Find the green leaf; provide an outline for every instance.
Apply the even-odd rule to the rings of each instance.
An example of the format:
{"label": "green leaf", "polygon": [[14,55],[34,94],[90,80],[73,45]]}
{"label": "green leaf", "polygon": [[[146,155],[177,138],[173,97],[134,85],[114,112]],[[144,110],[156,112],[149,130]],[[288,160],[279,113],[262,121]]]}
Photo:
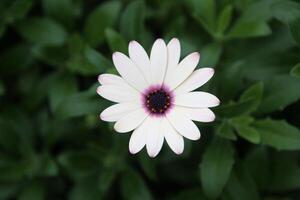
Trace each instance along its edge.
{"label": "green leaf", "polygon": [[250,126],[245,125],[241,125],[237,124],[236,123],[235,128],[239,136],[255,144],[259,144],[261,139],[260,136],[259,132],[254,128]]}
{"label": "green leaf", "polygon": [[100,190],[97,186],[97,181],[96,177],[92,176],[94,177],[89,177],[85,179],[83,179],[75,183],[75,184],[71,190],[68,195],[68,199],[71,200],[87,200],[104,199],[103,196],[102,192]]}
{"label": "green leaf", "polygon": [[33,184],[25,185],[25,186],[22,190],[19,196],[18,195],[18,200],[44,200],[45,198],[45,193],[43,185],[40,183],[31,183]]}
{"label": "green leaf", "polygon": [[205,48],[200,49],[201,55],[201,61],[199,67],[215,67],[219,61],[220,58],[222,53],[222,46],[218,43],[212,43],[210,44],[203,47]]}
{"label": "green leaf", "polygon": [[262,21],[251,21],[247,22],[243,21],[238,21],[232,28],[229,32],[227,36],[226,35],[227,39],[242,39],[252,37],[258,37],[270,35],[272,31],[271,30],[267,23]]}
{"label": "green leaf", "polygon": [[87,76],[92,75],[96,75],[106,71],[109,68],[113,68],[113,67],[112,63],[101,54],[86,44],[84,42],[78,35],[74,35],[74,36],[70,38],[69,45],[69,50],[71,55],[69,60],[67,62],[67,68],[74,72]]}
{"label": "green leaf", "polygon": [[247,166],[251,175],[256,183],[257,187],[262,190],[266,189],[269,186],[272,172],[269,170],[272,168],[269,151],[268,152],[266,147],[255,147],[248,153],[244,161],[244,166]]}
{"label": "green leaf", "polygon": [[256,186],[254,181],[251,176],[246,167],[242,165],[238,165],[238,167],[233,170],[231,174],[230,178],[226,187],[225,194],[224,196],[228,196],[228,199],[233,200],[242,200],[240,199],[247,200],[260,200],[259,194]]}
{"label": "green leaf", "polygon": [[67,34],[63,27],[54,21],[48,18],[39,18],[35,17],[37,18],[29,18],[18,23],[17,23],[16,27],[20,35],[30,42],[40,45],[60,45],[64,43],[67,36]]}
{"label": "green leaf", "polygon": [[284,152],[285,153],[279,153],[274,156],[274,162],[271,164],[273,165],[272,176],[268,185],[268,189],[271,191],[286,191],[297,190],[300,186],[300,170],[299,159],[297,155]]}
{"label": "green leaf", "polygon": [[217,28],[217,32],[221,34],[223,34],[227,29],[230,24],[232,16],[233,9],[232,5],[226,5],[228,6],[224,7],[218,18]]}
{"label": "green leaf", "polygon": [[143,199],[144,200],[148,200],[152,199],[152,198],[151,194],[142,178],[137,172],[132,170],[129,170],[124,173],[123,174],[121,178],[121,192],[124,199],[137,200]]}
{"label": "green leaf", "polygon": [[287,24],[295,20],[300,17],[300,4],[296,2],[288,0],[279,0],[272,4],[271,9],[272,12],[274,17],[275,17],[279,20]]}
{"label": "green leaf", "polygon": [[258,83],[251,86],[245,91],[244,91],[240,97],[239,101],[235,103],[230,103],[226,105],[217,107],[216,110],[217,114],[223,117],[232,117],[242,115],[246,115],[256,110],[259,105],[260,104],[263,92],[263,85],[262,83]]}
{"label": "green leaf", "polygon": [[300,149],[300,130],[293,126],[282,120],[278,120],[267,119],[263,120],[256,121],[252,124],[260,134],[261,136],[261,142],[266,145],[271,146],[279,150],[296,150]]}
{"label": "green leaf", "polygon": [[228,122],[229,121],[225,120],[221,123],[222,124],[217,127],[216,134],[221,137],[232,140],[236,140],[237,138],[232,127],[231,126]]}
{"label": "green leaf", "polygon": [[200,166],[200,172],[201,180],[204,192],[207,196],[214,199],[218,197],[221,193],[227,182],[230,175],[231,170],[234,163],[234,150],[230,143],[223,139],[215,137],[215,139],[206,150],[203,155],[203,159]]}
{"label": "green leaf", "polygon": [[71,177],[75,179],[87,177],[99,169],[98,162],[98,161],[94,156],[87,152],[77,152],[73,151],[71,152],[65,152],[59,156],[58,160],[60,165],[61,164]]}
{"label": "green leaf", "polygon": [[[0,16],[1,17],[2,17],[1,15],[4,15],[2,20],[6,23],[10,24],[15,22],[15,21],[23,19],[31,9],[33,5],[33,1],[31,0],[17,0],[15,1],[10,1],[12,2],[8,7],[4,9],[3,14],[1,13]],[[2,11],[1,9],[0,11]]]}
{"label": "green leaf", "polygon": [[112,52],[118,51],[120,52],[127,53],[127,45],[125,40],[122,35],[112,29],[106,29],[105,33],[106,39],[110,48]]}
{"label": "green leaf", "polygon": [[49,89],[49,94],[50,107],[53,113],[56,113],[59,105],[64,99],[65,98],[71,95],[76,93],[78,89],[77,86],[75,78],[73,76],[69,76],[64,74],[60,75],[58,75],[54,83]]}
{"label": "green leaf", "polygon": [[109,27],[113,27],[116,22],[117,18],[118,18],[121,6],[120,2],[116,1],[110,1],[102,4],[101,4],[91,12],[87,18],[84,29],[85,35],[86,38],[90,45],[94,47],[97,46],[104,41],[105,37],[105,29]]}
{"label": "green leaf", "polygon": [[65,25],[71,26],[70,25],[75,21],[72,21],[74,17],[80,13],[80,6],[78,2],[73,0],[42,0],[42,5],[46,15]]}
{"label": "green leaf", "polygon": [[290,73],[291,75],[295,77],[300,78],[300,63],[299,63],[295,65],[292,69]]}
{"label": "green leaf", "polygon": [[[289,27],[293,37],[298,44],[299,47],[300,45],[300,15],[298,18],[290,22],[289,23]],[[299,11],[300,13],[300,8]]]}
{"label": "green leaf", "polygon": [[129,40],[137,40],[141,39],[141,35],[143,31],[144,27],[145,9],[144,1],[142,0],[134,0],[129,3],[126,7],[122,14],[120,21],[120,28],[122,35],[123,35]]}
{"label": "green leaf", "polygon": [[216,21],[216,4],[215,0],[190,0],[190,4],[197,18],[202,24],[208,32],[213,33],[214,29],[215,31]]}
{"label": "green leaf", "polygon": [[275,111],[284,109],[286,106],[300,99],[300,92],[299,88],[300,80],[296,78],[286,75],[280,75],[282,76],[277,76],[271,79],[264,82],[265,90],[263,98],[261,103],[258,109],[257,110],[258,113],[263,114]]}

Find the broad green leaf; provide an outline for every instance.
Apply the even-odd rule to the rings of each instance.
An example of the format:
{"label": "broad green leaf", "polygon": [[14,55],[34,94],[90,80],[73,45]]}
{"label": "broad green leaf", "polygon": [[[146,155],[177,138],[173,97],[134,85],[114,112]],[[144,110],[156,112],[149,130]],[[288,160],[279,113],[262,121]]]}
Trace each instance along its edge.
{"label": "broad green leaf", "polygon": [[21,36],[28,41],[38,45],[60,45],[64,43],[67,36],[67,34],[63,27],[59,24],[52,20],[48,18],[40,18],[34,17],[36,18],[28,18],[16,24],[16,28]]}
{"label": "broad green leaf", "polygon": [[212,34],[215,29],[216,23],[216,4],[215,0],[190,0],[190,5],[194,12],[196,16],[196,17],[202,24],[207,31]]}
{"label": "broad green leaf", "polygon": [[228,197],[228,200],[242,200],[240,199],[247,200],[260,200],[259,194],[256,186],[254,181],[246,167],[242,165],[238,165],[232,172],[229,181],[228,181],[224,195]]}
{"label": "broad green leaf", "polygon": [[223,34],[227,29],[230,24],[232,16],[233,9],[232,5],[226,5],[228,6],[224,7],[218,18],[217,28],[217,32],[221,34]]}
{"label": "broad green leaf", "polygon": [[263,89],[263,85],[262,83],[258,83],[251,86],[245,91],[244,91],[240,97],[239,101],[235,103],[230,103],[226,105],[217,107],[216,110],[217,114],[223,117],[232,117],[242,115],[246,115],[256,110],[260,103],[262,97]]}
{"label": "broad green leaf", "polygon": [[18,195],[18,200],[44,200],[45,198],[45,190],[42,184],[40,183],[34,183],[30,184],[26,184],[24,188],[22,190],[19,196]]}
{"label": "broad green leaf", "polygon": [[69,44],[70,58],[67,62],[67,68],[74,72],[87,76],[90,75],[97,75],[105,71],[110,68],[112,68],[112,63],[101,54],[86,44],[84,42],[78,35],[74,35],[74,36],[70,38]]}
{"label": "broad green leaf", "polygon": [[216,137],[214,140],[206,150],[203,155],[203,159],[200,166],[200,175],[203,189],[205,194],[209,197],[214,199],[220,196],[227,182],[230,175],[231,170],[234,163],[234,150],[230,142],[220,138]]}
{"label": "broad green leaf", "polygon": [[2,20],[6,23],[10,24],[15,22],[24,18],[31,9],[33,5],[33,1],[31,0],[18,0],[14,1],[11,1],[9,5],[2,11],[0,7],[1,14],[0,15],[1,19],[3,17],[0,21]]}
{"label": "broad green leaf", "polygon": [[107,42],[112,52],[119,51],[125,53],[127,52],[127,45],[125,40],[122,35],[112,29],[106,29],[105,34]]}
{"label": "broad green leaf", "polygon": [[[296,19],[290,22],[289,23],[289,27],[293,37],[300,47],[300,15],[299,13],[299,17]],[[299,11],[300,13],[300,8]]]}
{"label": "broad green leaf", "polygon": [[57,108],[59,105],[64,99],[65,98],[77,92],[78,88],[77,87],[76,79],[72,76],[67,76],[64,74],[57,76],[55,81],[53,85],[49,88],[49,94],[50,107],[53,113],[56,113]]}
{"label": "broad green leaf", "polygon": [[103,194],[98,187],[97,182],[97,177],[93,176],[92,176],[77,182],[74,185],[71,189],[71,190],[68,194],[68,200],[87,200],[104,199]]}
{"label": "broad green leaf", "polygon": [[261,136],[261,142],[266,145],[271,146],[279,150],[296,150],[300,149],[300,130],[297,128],[293,126],[282,120],[277,120],[267,119],[263,120],[256,121],[252,124],[260,134]]}
{"label": "broad green leaf", "polygon": [[272,112],[277,110],[281,110],[283,109],[290,104],[300,99],[300,92],[299,88],[300,80],[296,78],[292,77],[288,75],[280,75],[282,76],[277,76],[271,79],[264,82],[264,93],[262,101],[258,109],[257,110],[258,113],[263,114]]}
{"label": "broad green leaf", "polygon": [[231,29],[226,37],[229,39],[237,39],[235,38],[242,39],[252,37],[258,37],[270,35],[272,31],[267,23],[262,21],[248,21],[250,22],[244,21],[238,21]]}
{"label": "broad green leaf", "polygon": [[107,192],[113,183],[113,182],[115,179],[117,175],[117,171],[115,169],[109,168],[108,167],[103,169],[102,168],[101,173],[99,179],[99,183],[98,183],[100,191],[103,193]]}
{"label": "broad green leaf", "polygon": [[123,172],[121,179],[121,192],[124,199],[137,200],[143,199],[144,200],[148,200],[152,199],[152,196],[144,181],[140,175],[135,171],[131,170],[130,170]]}
{"label": "broad green leaf", "polygon": [[105,37],[105,29],[109,27],[113,27],[116,22],[117,18],[118,18],[121,6],[120,2],[116,1],[110,1],[102,4],[101,4],[92,11],[87,18],[84,29],[85,35],[86,38],[90,45],[94,47],[97,46],[104,41]]}
{"label": "broad green leaf", "polygon": [[62,165],[65,170],[66,170],[70,177],[77,179],[86,177],[90,175],[99,169],[99,165],[98,161],[94,156],[87,152],[80,152],[73,151],[69,152],[65,152],[58,157],[58,161],[60,165]]}
{"label": "broad green leaf", "polygon": [[290,73],[291,75],[295,77],[300,78],[300,63],[299,63],[295,65],[292,69]]}
{"label": "broad green leaf", "polygon": [[65,62],[68,58],[69,55],[68,54],[64,45],[59,45],[61,46],[36,46],[33,48],[32,49],[32,55],[37,59],[46,63],[51,66],[56,67],[63,67],[65,66]]}
{"label": "broad green leaf", "polygon": [[205,46],[201,49],[200,50],[201,56],[200,67],[214,67],[218,64],[220,57],[222,53],[222,47],[220,44],[216,43],[212,43],[210,44]]}
{"label": "broad green leaf", "polygon": [[65,25],[70,26],[74,21],[75,23],[74,17],[80,13],[80,7],[79,2],[78,2],[74,0],[42,0],[42,3],[43,9],[46,15]]}
{"label": "broad green leaf", "polygon": [[120,28],[121,34],[125,36],[127,40],[139,40],[143,31],[144,27],[145,8],[144,1],[142,0],[134,0],[129,3],[126,7],[122,14],[120,21]]}
{"label": "broad green leaf", "polygon": [[246,167],[248,168],[251,175],[256,183],[257,187],[262,190],[265,189],[269,186],[272,172],[269,170],[272,168],[270,155],[267,148],[265,147],[255,147],[247,154],[243,162]]}
{"label": "broad green leaf", "polygon": [[285,152],[281,153],[279,153],[275,155],[274,156],[274,162],[272,162],[273,168],[272,172],[272,176],[269,183],[267,188],[272,191],[286,191],[297,190],[300,186],[300,168],[298,156],[295,154],[289,154]]}
{"label": "broad green leaf", "polygon": [[238,116],[240,117],[235,117],[227,121],[229,121],[229,122],[234,128],[239,136],[255,144],[256,144],[260,143],[261,139],[260,134],[255,128],[251,127],[251,123],[252,124],[254,120],[252,117],[246,116]]}
{"label": "broad green leaf", "polygon": [[232,140],[236,140],[237,138],[232,127],[231,126],[227,121],[228,120],[225,120],[217,127],[216,134],[221,137]]}
{"label": "broad green leaf", "polygon": [[274,17],[275,17],[279,20],[287,24],[295,20],[300,17],[300,4],[294,1],[288,0],[280,0],[276,1],[272,4],[271,9],[272,12]]}
{"label": "broad green leaf", "polygon": [[11,182],[13,183],[9,183],[1,184],[0,191],[0,199],[4,199],[3,200],[11,198],[16,194],[19,189],[19,183],[17,183]]}

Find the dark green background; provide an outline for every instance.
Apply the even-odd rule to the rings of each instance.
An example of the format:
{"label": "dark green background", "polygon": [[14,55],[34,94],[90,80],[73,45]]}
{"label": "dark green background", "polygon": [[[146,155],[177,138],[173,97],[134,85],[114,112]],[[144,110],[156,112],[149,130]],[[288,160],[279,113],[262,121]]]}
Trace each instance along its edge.
{"label": "dark green background", "polygon": [[[139,0],[132,1],[62,0],[0,0],[0,199],[37,200],[63,200],[132,199],[136,200],[159,199],[179,199],[264,200],[300,200],[300,47],[300,2],[291,0]],[[214,66],[215,77],[201,89],[213,93],[221,99],[221,106],[215,109],[217,120],[212,123],[197,123],[203,135],[200,141],[185,141],[185,152],[178,157],[165,144],[160,154],[154,159],[149,158],[144,149],[139,155],[130,155],[128,151],[129,134],[118,134],[114,132],[111,124],[99,120],[99,113],[110,104],[96,94],[97,76],[105,72],[116,73],[111,61],[111,54],[115,51],[127,52],[127,43],[133,39],[138,41],[149,51],[152,44],[158,36],[168,40],[173,37],[179,38],[182,46],[182,57],[195,50],[201,53],[200,67]]]}

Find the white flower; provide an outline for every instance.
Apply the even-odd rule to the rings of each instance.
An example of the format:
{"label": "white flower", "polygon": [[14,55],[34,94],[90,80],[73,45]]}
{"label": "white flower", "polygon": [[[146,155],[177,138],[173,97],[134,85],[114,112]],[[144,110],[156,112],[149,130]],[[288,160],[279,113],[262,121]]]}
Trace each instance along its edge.
{"label": "white flower", "polygon": [[116,122],[114,128],[117,132],[122,133],[133,131],[129,144],[129,151],[133,154],[137,153],[145,146],[150,157],[155,157],[160,151],[165,140],[173,151],[177,154],[181,154],[184,149],[184,144],[183,137],[192,140],[198,140],[201,133],[193,121],[206,122],[212,122],[215,118],[215,114],[208,108],[218,106],[220,102],[218,98],[211,94],[205,92],[193,91],[204,84],[213,76],[214,72],[213,68],[203,68],[195,70],[200,58],[200,54],[196,52],[190,54],[179,62],[180,56],[180,44],[178,39],[174,38],[166,45],[162,39],[157,39],[153,45],[151,50],[150,59],[142,46],[136,41],[129,42],[129,57],[119,52],[115,52],[112,57],[115,66],[121,77],[113,74],[103,74],[99,76],[100,85],[96,92],[104,98],[117,103],[107,108],[100,114],[100,118],[105,121],[112,122]]}

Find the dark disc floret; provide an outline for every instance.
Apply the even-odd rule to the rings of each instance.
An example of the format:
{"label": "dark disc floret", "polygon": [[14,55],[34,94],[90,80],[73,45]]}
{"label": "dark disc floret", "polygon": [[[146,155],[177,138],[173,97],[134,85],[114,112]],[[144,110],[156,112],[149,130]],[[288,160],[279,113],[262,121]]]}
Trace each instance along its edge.
{"label": "dark disc floret", "polygon": [[155,89],[150,91],[146,94],[144,98],[145,102],[146,109],[152,114],[164,114],[170,108],[172,99],[170,92],[169,92],[162,88],[158,88],[160,89]]}

